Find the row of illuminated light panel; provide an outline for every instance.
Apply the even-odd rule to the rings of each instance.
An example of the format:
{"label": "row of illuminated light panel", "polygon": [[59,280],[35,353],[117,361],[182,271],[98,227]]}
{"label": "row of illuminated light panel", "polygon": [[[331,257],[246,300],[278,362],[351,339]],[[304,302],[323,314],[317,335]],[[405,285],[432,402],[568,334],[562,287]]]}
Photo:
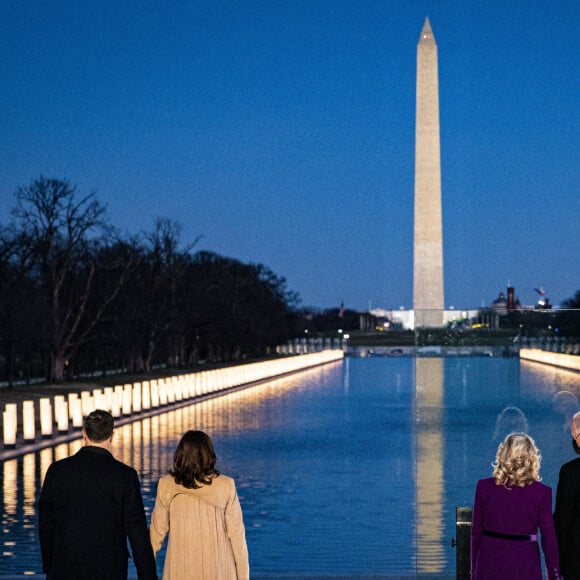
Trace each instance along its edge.
{"label": "row of illuminated light panel", "polygon": [[[320,352],[267,361],[193,373],[169,378],[145,381],[65,395],[56,395],[52,398],[41,398],[38,402],[39,421],[41,436],[47,438],[53,436],[55,426],[57,433],[66,433],[71,425],[75,428],[82,428],[84,416],[96,409],[106,409],[116,418],[133,415],[198,397],[293,372],[310,367],[342,359],[344,353],[340,350],[326,350]],[[14,447],[17,441],[18,421],[18,405],[14,403],[6,403],[3,415],[3,441],[5,447]],[[35,401],[22,401],[22,437],[25,443],[35,442],[37,425]]]}
{"label": "row of illuminated light panel", "polygon": [[521,348],[519,352],[520,359],[528,360],[565,368],[576,371],[580,371],[580,357],[576,355],[559,353],[532,348]]}

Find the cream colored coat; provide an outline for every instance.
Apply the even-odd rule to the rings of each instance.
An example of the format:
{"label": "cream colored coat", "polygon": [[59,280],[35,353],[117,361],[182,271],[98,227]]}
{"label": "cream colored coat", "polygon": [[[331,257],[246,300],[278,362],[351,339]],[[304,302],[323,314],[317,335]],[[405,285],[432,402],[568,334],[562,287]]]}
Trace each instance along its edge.
{"label": "cream colored coat", "polygon": [[241,508],[233,479],[223,475],[214,478],[211,485],[205,485],[196,489],[189,489],[175,483],[173,477],[169,475],[160,479],[150,529],[151,542],[156,556],[163,543],[165,536],[169,533],[168,543],[163,576],[163,580],[247,580],[249,576],[249,561]]}

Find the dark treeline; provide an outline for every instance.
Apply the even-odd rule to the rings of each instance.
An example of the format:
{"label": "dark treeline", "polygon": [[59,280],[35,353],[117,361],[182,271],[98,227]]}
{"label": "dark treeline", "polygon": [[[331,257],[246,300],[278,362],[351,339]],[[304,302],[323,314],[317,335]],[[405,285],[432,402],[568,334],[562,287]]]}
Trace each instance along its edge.
{"label": "dark treeline", "polygon": [[192,368],[202,359],[213,363],[265,356],[275,346],[293,336],[296,328],[298,295],[286,289],[286,281],[261,264],[247,264],[209,252],[194,252],[195,242],[182,246],[180,224],[158,217],[150,231],[126,237],[108,224],[105,208],[93,194],[83,195],[67,181],[41,177],[25,187],[17,188],[11,224],[0,225],[0,381],[44,377],[50,381],[60,381],[80,373],[120,369],[136,372],[149,372],[156,364],[167,364],[173,367]]}

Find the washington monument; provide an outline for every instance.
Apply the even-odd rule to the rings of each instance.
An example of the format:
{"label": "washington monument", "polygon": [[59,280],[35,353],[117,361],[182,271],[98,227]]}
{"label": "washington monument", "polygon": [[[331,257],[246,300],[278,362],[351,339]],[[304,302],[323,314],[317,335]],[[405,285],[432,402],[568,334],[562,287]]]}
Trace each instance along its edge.
{"label": "washington monument", "polygon": [[426,18],[417,47],[416,109],[415,166],[414,203],[414,269],[413,302],[416,327],[441,326],[443,321],[444,296],[443,285],[443,254],[442,231],[440,147],[438,77],[438,62],[437,47],[428,18]]}

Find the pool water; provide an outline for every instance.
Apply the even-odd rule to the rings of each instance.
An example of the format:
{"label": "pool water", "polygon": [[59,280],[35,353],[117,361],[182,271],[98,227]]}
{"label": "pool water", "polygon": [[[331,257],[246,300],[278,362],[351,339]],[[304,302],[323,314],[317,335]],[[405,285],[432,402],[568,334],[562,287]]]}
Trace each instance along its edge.
{"label": "pool water", "polygon": [[[253,577],[308,576],[408,576],[455,577],[455,552],[450,542],[455,536],[455,507],[472,504],[476,480],[490,475],[498,442],[511,430],[528,430],[544,454],[541,472],[544,482],[555,489],[560,465],[573,457],[568,421],[579,408],[580,374],[525,362],[515,358],[351,358],[120,427],[115,435],[115,456],[139,470],[148,519],[153,508],[158,478],[168,472],[177,440],[187,429],[201,429],[212,435],[218,456],[218,469],[236,480],[245,522]],[[0,554],[0,575],[41,573],[41,564],[36,525],[36,503],[44,473],[52,461],[73,454],[81,445],[77,441],[4,462],[0,471],[2,496],[2,548]],[[164,554],[158,556],[158,571],[161,576]]]}

